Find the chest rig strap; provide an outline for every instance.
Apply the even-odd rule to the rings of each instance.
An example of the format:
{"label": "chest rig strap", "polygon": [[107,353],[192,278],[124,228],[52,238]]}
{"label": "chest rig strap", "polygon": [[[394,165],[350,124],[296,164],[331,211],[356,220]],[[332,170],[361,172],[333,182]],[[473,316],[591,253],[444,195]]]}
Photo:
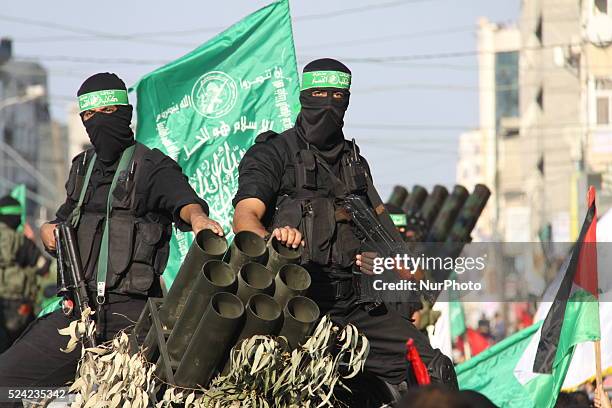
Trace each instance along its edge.
{"label": "chest rig strap", "polygon": [[[121,173],[127,169],[135,151],[136,143],[123,151],[116,171],[113,178],[107,199],[107,208],[104,228],[97,265],[97,300],[99,305],[105,303],[104,297],[106,285],[106,279],[108,268],[109,234],[109,226],[112,207],[112,196],[118,180]],[[79,199],[76,206],[71,213],[69,217],[69,222],[74,228],[78,227],[80,221],[82,206],[97,156],[94,152],[93,156],[90,160],[79,195]]]}
{"label": "chest rig strap", "polygon": [[[69,219],[69,223],[73,226],[71,227],[77,228],[80,221],[81,211],[82,206],[93,168],[96,160],[97,155],[95,151],[93,156],[90,160],[89,164],[87,168],[85,177],[80,193],[78,202],[76,206],[71,213]],[[87,154],[85,152],[85,157]]]}
{"label": "chest rig strap", "polygon": [[109,227],[112,208],[113,191],[114,191],[121,173],[126,171],[132,159],[136,144],[134,144],[124,150],[122,154],[117,168],[113,178],[107,199],[106,215],[97,266],[97,303],[100,305],[105,303],[105,296],[106,280],[108,268],[109,248]]}

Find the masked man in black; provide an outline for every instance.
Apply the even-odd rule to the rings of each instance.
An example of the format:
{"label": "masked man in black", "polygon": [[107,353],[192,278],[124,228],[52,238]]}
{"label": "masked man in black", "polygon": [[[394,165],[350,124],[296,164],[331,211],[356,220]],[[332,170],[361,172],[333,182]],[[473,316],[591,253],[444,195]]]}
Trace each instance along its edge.
{"label": "masked man in black", "polygon": [[[41,238],[47,250],[55,250],[54,230],[61,221],[72,224],[76,229],[83,269],[96,322],[98,342],[108,340],[138,319],[148,297],[161,297],[160,278],[167,262],[173,222],[182,231],[210,229],[223,236],[222,226],[207,217],[208,205],[196,195],[177,163],[158,150],[149,148],[135,141],[130,125],[132,112],[124,82],[116,74],[100,73],[87,79],[77,93],[81,118],[93,146],[74,158],[66,186],[67,199],[57,212],[55,220],[43,225],[41,229]],[[10,349],[0,356],[0,385],[5,386],[59,386],[73,379],[81,352],[78,348],[67,354],[59,350],[67,345],[67,337],[57,333],[79,317],[77,310],[68,316],[61,310],[57,310],[34,321]]]}
{"label": "masked man in black", "polygon": [[[454,374],[451,361],[438,351],[432,349],[426,336],[419,332],[408,319],[384,305],[374,308],[369,304],[359,304],[352,281],[353,269],[357,268],[366,273],[372,270],[371,259],[364,256],[361,235],[342,209],[343,198],[349,193],[367,197],[368,188],[372,188],[371,175],[364,158],[359,156],[357,145],[346,140],[342,131],[344,114],[349,104],[351,72],[344,64],[332,59],[320,59],[305,65],[300,96],[301,109],[294,127],[280,134],[269,132],[259,135],[254,146],[247,151],[239,166],[239,187],[233,202],[235,209],[233,224],[234,231],[250,230],[265,238],[272,234],[288,246],[304,245],[302,264],[311,273],[312,285],[309,296],[317,302],[323,314],[329,313],[334,321],[341,325],[353,323],[371,342],[370,354],[366,362],[366,369],[391,384],[399,384],[406,380],[409,370],[405,358],[405,345],[408,338],[414,338],[422,358],[429,367],[435,382],[453,382]],[[368,201],[373,208],[382,209],[385,216],[383,203]]]}

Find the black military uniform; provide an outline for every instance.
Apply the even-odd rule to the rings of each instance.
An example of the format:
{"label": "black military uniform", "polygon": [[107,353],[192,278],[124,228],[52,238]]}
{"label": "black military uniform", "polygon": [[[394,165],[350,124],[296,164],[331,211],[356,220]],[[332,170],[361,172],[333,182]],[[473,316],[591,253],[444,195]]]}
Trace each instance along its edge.
{"label": "black military uniform", "polygon": [[[96,113],[92,119],[84,122],[94,147],[78,155],[73,161],[66,187],[67,193],[66,201],[57,212],[57,219],[52,223],[69,222],[76,226],[80,252],[97,323],[99,341],[105,341],[137,320],[148,296],[161,296],[160,277],[164,270],[168,257],[172,223],[185,232],[192,228],[180,219],[180,211],[183,206],[198,203],[207,214],[208,205],[197,197],[177,163],[158,150],[149,148],[134,141],[129,125],[131,117],[131,105],[122,105],[112,114]],[[4,386],[59,386],[73,379],[80,354],[79,348],[67,355],[59,350],[67,345],[67,338],[58,334],[57,330],[66,327],[76,316],[66,317],[60,309],[34,321],[13,347],[0,356],[0,384]],[[87,80],[79,91],[79,95],[96,90],[126,90],[123,82],[113,74],[97,74]],[[104,291],[100,293],[99,270],[106,227],[108,240],[108,260]],[[107,212],[111,216],[107,225]]]}
{"label": "black military uniform", "polygon": [[[405,359],[405,344],[408,338],[414,338],[422,358],[427,363],[444,359],[442,354],[432,349],[426,336],[417,330],[410,321],[395,310],[384,306],[373,308],[358,303],[352,283],[355,256],[366,249],[362,247],[362,238],[341,208],[342,199],[349,193],[362,195],[367,199],[368,188],[372,188],[371,177],[365,158],[358,156],[358,146],[345,140],[341,130],[349,96],[347,87],[337,81],[339,76],[350,82],[350,70],[337,61],[326,59],[315,61],[305,67],[303,90],[300,97],[302,108],[295,126],[279,135],[270,132],[260,135],[241,161],[239,168],[239,187],[233,202],[234,207],[243,199],[256,198],[265,203],[266,211],[261,221],[270,233],[274,228],[287,226],[299,229],[304,238],[305,246],[302,264],[311,274],[312,284],[309,296],[317,302],[323,314],[329,313],[334,321],[341,325],[351,323],[364,333],[371,343],[371,351],[366,363],[367,370],[392,384],[398,384],[407,379],[408,365]],[[327,97],[321,98],[312,94],[312,89],[327,91]],[[343,98],[335,99],[332,94],[342,92]],[[447,358],[444,362],[446,371],[450,363]]]}

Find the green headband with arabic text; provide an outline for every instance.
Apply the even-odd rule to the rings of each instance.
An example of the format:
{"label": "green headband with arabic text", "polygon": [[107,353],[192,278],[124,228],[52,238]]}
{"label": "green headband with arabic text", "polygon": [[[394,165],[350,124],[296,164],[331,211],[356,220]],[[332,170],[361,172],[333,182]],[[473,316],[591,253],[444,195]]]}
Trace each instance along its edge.
{"label": "green headband with arabic text", "polygon": [[21,215],[22,209],[21,211],[21,206],[15,205],[10,205],[6,206],[0,207],[0,215]]}
{"label": "green headband with arabic text", "polygon": [[314,88],[331,88],[350,89],[351,81],[351,74],[339,71],[313,71],[309,72],[305,72],[303,75],[302,85],[301,90],[304,90]]}
{"label": "green headband with arabic text", "polygon": [[126,90],[116,89],[106,90],[95,91],[78,96],[79,112],[80,113],[84,111],[101,107],[117,105],[128,105],[128,94]]}

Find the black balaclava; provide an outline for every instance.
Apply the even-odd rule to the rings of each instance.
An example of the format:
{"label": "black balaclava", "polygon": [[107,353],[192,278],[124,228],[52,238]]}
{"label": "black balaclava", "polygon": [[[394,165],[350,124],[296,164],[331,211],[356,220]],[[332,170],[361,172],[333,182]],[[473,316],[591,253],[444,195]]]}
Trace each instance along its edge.
{"label": "black balaclava", "polygon": [[[127,104],[117,104],[118,110],[112,114],[97,113],[86,121],[83,122],[90,139],[99,159],[106,164],[110,164],[116,161],[125,149],[135,143],[133,133],[130,127],[132,115],[132,106]],[[99,73],[90,77],[82,84],[77,93],[79,97],[93,92],[107,90],[121,90],[126,91],[125,83],[116,75],[111,73]],[[82,112],[80,117],[83,118]]]}
{"label": "black balaclava", "polygon": [[15,231],[21,223],[21,205],[17,200],[10,196],[5,196],[0,199],[0,221],[8,226]]}
{"label": "black balaclava", "polygon": [[[344,142],[344,137],[342,129],[344,123],[343,119],[349,103],[349,89],[351,71],[342,63],[333,59],[326,58],[312,61],[303,68],[304,78],[300,95],[301,110],[297,118],[296,127],[299,136],[319,151],[327,161],[335,161],[341,152]],[[325,90],[330,91],[325,98],[312,96],[313,90]],[[339,91],[343,92],[345,96],[342,100],[334,99],[331,93]],[[322,74],[316,79],[312,79],[312,73]],[[338,72],[343,78],[338,78]]]}

